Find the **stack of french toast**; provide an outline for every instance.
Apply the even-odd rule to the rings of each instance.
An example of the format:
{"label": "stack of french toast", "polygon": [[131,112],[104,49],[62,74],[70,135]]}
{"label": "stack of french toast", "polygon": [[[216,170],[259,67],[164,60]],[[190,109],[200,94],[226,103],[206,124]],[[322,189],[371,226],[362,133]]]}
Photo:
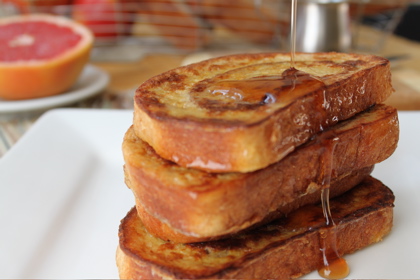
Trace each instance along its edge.
{"label": "stack of french toast", "polygon": [[394,196],[390,189],[371,175],[374,165],[387,159],[397,147],[399,132],[397,110],[383,103],[393,91],[389,61],[378,56],[340,53],[298,53],[292,62],[288,53],[260,53],[224,56],[177,68],[151,78],[139,87],[134,98],[134,119],[123,140],[124,171],[126,184],[133,192],[136,204],[120,223],[117,262],[120,279],[284,279],[300,277],[323,266],[321,234],[329,226],[324,216],[326,204],[332,216],[337,251],[340,256],[351,253],[383,239],[392,229]]}

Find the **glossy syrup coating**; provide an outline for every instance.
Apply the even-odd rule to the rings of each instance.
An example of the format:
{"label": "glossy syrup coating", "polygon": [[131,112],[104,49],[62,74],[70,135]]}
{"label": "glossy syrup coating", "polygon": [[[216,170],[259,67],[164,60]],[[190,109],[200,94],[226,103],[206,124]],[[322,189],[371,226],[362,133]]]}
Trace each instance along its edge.
{"label": "glossy syrup coating", "polygon": [[[136,134],[154,148],[159,155],[180,165],[215,172],[248,172],[263,168],[280,160],[316,133],[333,125],[339,121],[349,118],[375,104],[383,102],[393,91],[391,84],[389,62],[385,59],[375,56],[336,53],[296,54],[295,68],[308,75],[290,75],[290,55],[282,53],[266,53],[225,56],[178,68],[154,77],[144,83],[138,88],[134,101],[135,110],[133,123]],[[297,84],[293,91],[287,84]]]}
{"label": "glossy syrup coating", "polygon": [[[180,166],[159,156],[153,148],[135,134],[132,126],[126,133],[123,144],[126,183],[133,192],[138,201],[139,212],[148,230],[164,239],[179,242],[193,242],[219,238],[224,235],[234,233],[273,217],[281,216],[303,205],[320,201],[320,191],[329,176],[331,185],[331,192],[337,194],[357,184],[357,180],[350,179],[355,172],[385,160],[392,154],[397,146],[399,131],[397,110],[387,105],[376,105],[368,110],[323,132],[313,136],[310,140],[280,161],[257,171],[245,173],[240,172],[220,173],[209,172]],[[338,137],[333,157],[328,157],[329,142]]]}
{"label": "glossy syrup coating", "polygon": [[[224,240],[189,244],[167,242],[150,234],[144,227],[137,215],[137,211],[133,208],[122,221],[119,232],[120,243],[117,252],[117,263],[121,279],[151,278],[158,279],[240,279],[248,278],[261,279],[283,279],[296,278],[322,267],[322,258],[320,248],[320,234],[326,227],[321,205],[311,205],[300,208],[287,216],[250,232],[234,235]],[[369,177],[360,184],[341,196],[331,200],[331,210],[337,225],[337,247],[341,254],[348,254],[382,240],[391,231],[393,218],[393,205],[394,197],[392,191],[376,179]]]}

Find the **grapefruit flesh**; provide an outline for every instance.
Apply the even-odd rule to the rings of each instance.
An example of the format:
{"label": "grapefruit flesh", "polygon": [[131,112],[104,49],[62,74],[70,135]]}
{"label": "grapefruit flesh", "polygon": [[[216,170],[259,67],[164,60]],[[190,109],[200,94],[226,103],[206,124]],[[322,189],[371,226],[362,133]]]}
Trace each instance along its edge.
{"label": "grapefruit flesh", "polygon": [[47,15],[25,15],[0,19],[0,98],[8,100],[17,100],[44,97],[59,94],[70,88],[74,84],[88,61],[93,42],[93,36],[87,28],[69,19],[57,16]]}

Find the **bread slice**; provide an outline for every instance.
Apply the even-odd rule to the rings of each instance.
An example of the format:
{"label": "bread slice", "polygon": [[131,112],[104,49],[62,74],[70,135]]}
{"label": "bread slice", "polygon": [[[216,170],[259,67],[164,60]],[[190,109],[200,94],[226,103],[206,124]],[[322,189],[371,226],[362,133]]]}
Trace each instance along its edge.
{"label": "bread slice", "polygon": [[[119,230],[119,245],[116,258],[120,279],[249,279],[287,279],[301,276],[319,268],[323,262],[320,249],[320,233],[327,231],[321,205],[310,205],[299,209],[284,218],[247,233],[235,235],[228,239],[203,243],[186,244],[166,242],[148,233],[137,215],[137,211],[133,208],[122,221]],[[330,205],[332,214],[336,224],[337,248],[340,254],[348,254],[381,240],[390,232],[393,222],[393,205],[394,197],[392,191],[373,177],[369,177],[360,184],[341,196],[331,200]]]}
{"label": "bread slice", "polygon": [[[134,129],[136,134],[154,148],[159,155],[182,166],[217,172],[228,172],[232,171],[247,172],[260,169],[280,160],[300,145],[306,142],[312,135],[354,115],[378,103],[382,103],[393,91],[391,83],[390,64],[386,59],[371,55],[332,53],[296,54],[295,68],[311,75],[300,75],[290,70],[290,56],[284,52],[234,55],[216,58],[174,69],[149,79],[138,88],[134,100]],[[284,83],[296,83],[293,91],[292,85],[283,87]]]}
{"label": "bread slice", "polygon": [[[226,207],[229,203],[223,202],[225,208],[216,210],[214,215],[209,214],[209,209],[203,210],[199,208],[198,213],[207,212],[203,215],[201,221],[197,213],[189,213],[185,218],[195,219],[193,220],[188,220],[184,223],[195,223],[186,225],[192,228],[198,224],[204,226],[205,221],[208,227],[207,232],[213,233],[213,235],[201,235],[194,232],[184,232],[177,227],[173,227],[168,221],[149,213],[140,199],[136,197],[136,208],[139,216],[149,233],[164,240],[171,241],[177,243],[192,243],[223,239],[230,234],[247,231],[286,215],[292,211],[302,206],[312,204],[319,203],[321,198],[321,191],[320,186],[312,182],[309,184],[315,187],[311,192],[297,196],[293,201],[282,203],[278,209],[268,212],[266,205],[259,205],[254,202],[248,206],[242,205],[244,209],[239,211],[241,215],[247,214],[250,215],[255,212],[256,217],[251,216],[248,220],[240,224],[235,224],[239,219],[233,215],[233,211]],[[373,166],[370,166],[333,179],[331,183],[330,197],[335,197],[347,191],[359,183],[373,172]],[[218,231],[211,228],[214,223],[217,226],[229,224],[233,226]],[[175,222],[178,227],[184,220],[172,220],[169,222]],[[251,207],[255,207],[258,210],[247,210]],[[220,214],[224,209],[228,213]],[[259,212],[263,210],[267,210],[264,214]],[[256,195],[263,196],[265,195],[260,193]],[[235,203],[234,207],[239,208]],[[233,221],[228,220],[230,217]]]}
{"label": "bread slice", "polygon": [[[194,169],[181,167],[158,156],[152,148],[136,136],[132,128],[127,131],[123,143],[123,152],[125,163],[126,184],[135,194],[140,215],[149,231],[162,238],[178,242],[193,242],[207,240],[240,231],[264,220],[270,215],[281,216],[306,203],[316,203],[320,196],[316,193],[320,191],[323,182],[329,174],[325,174],[328,147],[333,139],[338,138],[335,146],[331,176],[336,184],[332,186],[333,191],[339,185],[341,192],[357,184],[339,184],[340,180],[354,171],[371,166],[388,158],[396,148],[399,134],[397,110],[387,105],[377,105],[349,120],[341,122],[332,128],[318,135],[282,160],[263,169],[248,173],[210,173]],[[349,179],[345,183],[351,183]]]}

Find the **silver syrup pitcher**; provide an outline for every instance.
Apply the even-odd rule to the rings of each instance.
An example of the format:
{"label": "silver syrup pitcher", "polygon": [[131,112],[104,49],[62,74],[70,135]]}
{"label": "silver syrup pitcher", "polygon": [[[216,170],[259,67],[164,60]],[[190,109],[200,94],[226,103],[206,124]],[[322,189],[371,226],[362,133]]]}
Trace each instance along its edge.
{"label": "silver syrup pitcher", "polygon": [[336,51],[346,52],[350,50],[352,41],[350,11],[348,1],[344,0],[298,0],[297,4],[296,31],[296,51],[307,52]]}

